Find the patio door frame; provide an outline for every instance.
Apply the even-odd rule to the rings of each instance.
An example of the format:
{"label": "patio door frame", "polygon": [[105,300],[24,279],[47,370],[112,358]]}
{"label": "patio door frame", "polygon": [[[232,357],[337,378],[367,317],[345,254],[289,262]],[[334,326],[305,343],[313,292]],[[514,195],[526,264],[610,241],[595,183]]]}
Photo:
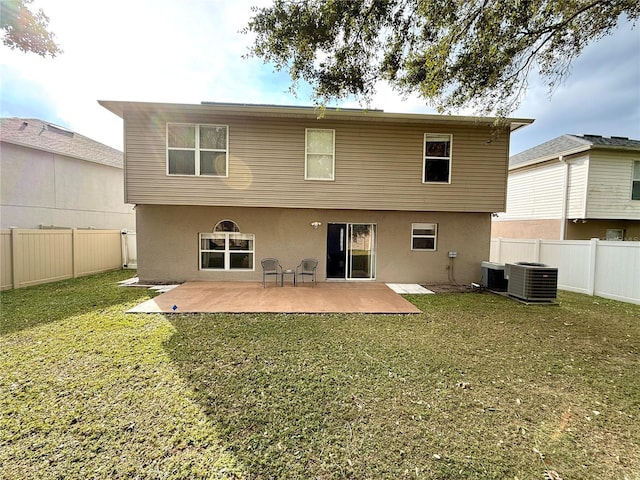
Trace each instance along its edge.
{"label": "patio door frame", "polygon": [[[375,281],[376,277],[377,232],[377,224],[373,223],[333,222],[329,222],[327,228],[327,266],[326,279],[331,280],[364,281]],[[354,228],[359,228],[362,227],[369,227],[369,236],[367,248],[363,248],[357,249],[353,238]],[[366,257],[365,273],[368,270],[368,276],[354,276],[354,260],[356,256],[353,251],[363,251],[369,253],[358,257]]]}

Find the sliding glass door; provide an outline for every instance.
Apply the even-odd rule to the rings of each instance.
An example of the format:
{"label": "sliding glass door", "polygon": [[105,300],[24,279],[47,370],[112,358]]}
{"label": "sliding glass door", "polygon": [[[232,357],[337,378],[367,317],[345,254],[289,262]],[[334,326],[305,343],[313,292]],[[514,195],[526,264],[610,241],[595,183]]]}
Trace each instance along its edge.
{"label": "sliding glass door", "polygon": [[376,224],[329,223],[327,231],[327,279],[375,279],[375,271]]}

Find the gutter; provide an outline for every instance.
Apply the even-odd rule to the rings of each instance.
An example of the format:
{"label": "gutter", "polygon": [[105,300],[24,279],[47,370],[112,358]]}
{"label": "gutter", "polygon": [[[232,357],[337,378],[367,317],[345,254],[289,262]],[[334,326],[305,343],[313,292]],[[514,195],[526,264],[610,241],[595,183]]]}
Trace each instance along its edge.
{"label": "gutter", "polygon": [[[254,116],[277,118],[310,118],[315,119],[322,118],[330,120],[353,120],[387,122],[411,122],[441,124],[455,123],[476,126],[492,126],[498,118],[492,117],[459,116],[449,115],[409,113],[392,113],[374,109],[369,110],[305,107],[218,103],[184,104],[97,100],[100,105],[123,119],[126,111],[132,111],[157,114],[222,114],[243,116],[247,117]],[[533,123],[534,119],[518,118],[504,118],[504,124],[512,131]]]}
{"label": "gutter", "polygon": [[566,240],[566,232],[567,214],[568,202],[569,174],[569,163],[562,154],[558,158],[559,162],[564,165],[563,174],[563,184],[562,201],[560,240]]}

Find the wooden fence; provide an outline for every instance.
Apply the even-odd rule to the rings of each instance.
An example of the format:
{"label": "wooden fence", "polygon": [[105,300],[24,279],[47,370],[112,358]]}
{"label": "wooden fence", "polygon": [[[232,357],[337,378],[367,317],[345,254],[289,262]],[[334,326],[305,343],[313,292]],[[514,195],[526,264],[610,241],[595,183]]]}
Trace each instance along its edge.
{"label": "wooden fence", "polygon": [[121,232],[117,230],[83,230],[79,229],[45,230],[10,229],[12,230],[0,230],[0,290],[25,287],[38,284],[67,279],[122,268],[123,264],[122,255]]}
{"label": "wooden fence", "polygon": [[491,242],[490,261],[498,263],[537,262],[558,268],[558,288],[565,290],[594,295],[631,303],[640,304],[640,242],[588,240],[566,240],[562,241],[510,239],[494,238]]}

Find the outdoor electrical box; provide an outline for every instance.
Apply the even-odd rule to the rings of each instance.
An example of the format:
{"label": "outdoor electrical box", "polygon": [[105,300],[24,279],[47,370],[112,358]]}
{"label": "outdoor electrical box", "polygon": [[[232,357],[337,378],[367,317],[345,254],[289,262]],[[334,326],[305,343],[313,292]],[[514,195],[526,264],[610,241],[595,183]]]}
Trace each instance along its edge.
{"label": "outdoor electrical box", "polygon": [[453,251],[449,251],[448,253],[448,257],[451,258],[456,258],[457,256],[457,252]]}

